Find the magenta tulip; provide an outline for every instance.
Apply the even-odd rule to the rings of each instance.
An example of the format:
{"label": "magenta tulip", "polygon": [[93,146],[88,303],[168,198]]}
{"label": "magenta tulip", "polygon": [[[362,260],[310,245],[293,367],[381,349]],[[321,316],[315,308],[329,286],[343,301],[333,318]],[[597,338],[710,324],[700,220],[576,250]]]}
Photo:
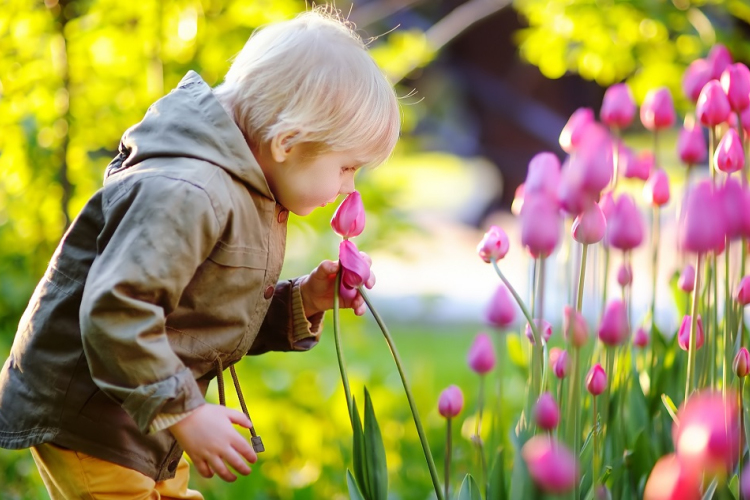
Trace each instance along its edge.
{"label": "magenta tulip", "polygon": [[641,325],[636,331],[633,337],[633,345],[639,348],[643,348],[648,345],[649,340],[649,336],[645,329]]}
{"label": "magenta tulip", "polygon": [[642,243],[644,235],[644,224],[641,216],[631,196],[627,194],[622,194],[616,201],[612,215],[607,221],[607,239],[609,244],[613,247],[622,250],[631,250],[637,247]]}
{"label": "magenta tulip", "polygon": [[746,135],[750,135],[750,106],[741,111],[739,117],[741,126],[742,126]]}
{"label": "magenta tulip", "polygon": [[678,232],[678,238],[679,246],[684,250],[696,253],[704,253],[723,248],[726,232],[726,228],[723,213],[722,205],[715,192],[710,180],[706,179],[695,183],[690,189],[680,217]]}
{"label": "magenta tulip", "polygon": [[558,379],[564,379],[568,375],[569,371],[569,358],[568,354],[566,350],[562,350],[559,354],[553,366],[553,371],[555,375]]}
{"label": "magenta tulip", "polygon": [[552,198],[556,196],[557,191],[560,180],[560,162],[557,156],[549,152],[542,152],[535,155],[531,160],[528,166],[528,170],[524,186],[524,195],[542,194]]}
{"label": "magenta tulip", "polygon": [[535,421],[540,428],[544,430],[552,430],[556,428],[560,419],[560,412],[557,404],[552,396],[548,392],[544,392],[540,396],[535,404],[533,412]]}
{"label": "magenta tulip", "polygon": [[592,203],[589,207],[576,217],[572,225],[572,234],[575,240],[583,244],[593,244],[602,240],[605,234],[606,228],[606,220],[602,211],[597,203]]}
{"label": "magenta tulip", "polygon": [[438,407],[440,415],[446,418],[453,418],[460,414],[464,405],[464,397],[460,388],[455,385],[451,385],[442,391],[439,398]]}
{"label": "magenta tulip", "polygon": [[582,314],[572,307],[568,305],[563,307],[563,330],[566,340],[570,340],[571,345],[577,348],[584,346],[588,340],[588,327],[585,319]]}
{"label": "magenta tulip", "polygon": [[485,333],[479,333],[476,337],[468,353],[468,363],[471,369],[478,374],[483,375],[489,372],[494,368],[496,361],[495,352],[490,337]]}
{"label": "magenta tulip", "polygon": [[[680,348],[686,351],[689,351],[690,332],[692,317],[691,315],[684,315],[681,325],[678,331],[678,344]],[[698,315],[696,323],[695,345],[697,350],[703,346],[705,336],[701,316]]]}
{"label": "magenta tulip", "polygon": [[689,471],[681,465],[675,454],[668,454],[660,458],[655,465],[649,476],[645,486],[643,500],[702,500],[701,489],[702,476]]}
{"label": "magenta tulip", "polygon": [[702,89],[696,105],[696,115],[701,123],[707,127],[714,127],[726,121],[729,117],[731,110],[729,102],[726,95],[723,90],[719,81],[715,80],[711,80]]}
{"label": "magenta tulip", "polygon": [[555,248],[559,240],[562,221],[557,201],[544,195],[527,195],[520,215],[521,235],[522,243],[534,258],[549,256]]}
{"label": "magenta tulip", "polygon": [[617,299],[613,299],[606,306],[599,328],[598,336],[603,343],[610,346],[616,346],[624,343],[629,336],[628,317],[626,304],[621,300]]}
{"label": "magenta tulip", "polygon": [[678,287],[683,291],[689,293],[693,291],[695,284],[695,269],[691,264],[687,264],[682,271],[679,278],[678,283]]}
{"label": "magenta tulip", "polygon": [[735,63],[727,67],[723,72],[720,79],[722,87],[727,97],[731,107],[734,111],[739,112],[750,106],[750,71],[747,66],[741,63]]}
{"label": "magenta tulip", "polygon": [[719,80],[725,69],[733,63],[733,60],[731,54],[725,46],[721,44],[715,44],[711,49],[706,59],[710,66],[711,70],[711,75],[713,79]]}
{"label": "magenta tulip", "polygon": [[712,78],[711,73],[712,69],[709,63],[704,59],[695,59],[688,67],[683,75],[682,86],[684,93],[694,104],[697,101],[702,89]]}
{"label": "magenta tulip", "polygon": [[[535,317],[534,322],[540,335],[542,336],[543,342],[545,344],[548,342],[552,334],[552,328],[550,323],[545,320],[541,320]],[[525,334],[531,343],[535,344],[534,336],[533,332],[529,323],[527,323],[525,329]]]}
{"label": "magenta tulip", "polygon": [[737,353],[733,361],[733,371],[739,378],[743,378],[747,376],[750,371],[750,353],[745,347],[741,347]]}
{"label": "magenta tulip", "polygon": [[689,124],[686,119],[686,123],[680,131],[678,138],[678,151],[681,161],[688,165],[692,165],[699,164],[706,160],[707,156],[707,145],[701,127],[695,124]]}
{"label": "magenta tulip", "polygon": [[485,316],[489,324],[501,328],[505,328],[509,326],[514,322],[516,313],[516,305],[507,287],[503,283],[499,284],[488,305]]}
{"label": "magenta tulip", "polygon": [[748,193],[746,188],[743,188],[739,180],[733,176],[729,176],[723,185],[718,188],[717,197],[722,207],[723,220],[725,224],[726,236],[733,240],[744,236],[746,227],[750,216],[750,210],[746,203]]}
{"label": "magenta tulip", "polygon": [[668,176],[663,169],[655,169],[652,173],[648,180],[644,186],[644,197],[653,207],[661,207],[668,203],[670,199],[670,189]]}
{"label": "magenta tulip", "polygon": [[548,436],[536,435],[528,440],[522,448],[521,453],[531,477],[537,487],[545,493],[556,494],[563,494],[572,490],[578,480],[578,467],[576,455],[571,452],[565,445],[559,442],[554,438]]}
{"label": "magenta tulip", "polygon": [[623,157],[622,168],[623,176],[626,178],[637,178],[645,181],[648,179],[655,164],[655,158],[652,152],[645,149],[636,155],[634,154]]}
{"label": "magenta tulip", "polygon": [[562,168],[560,182],[558,189],[557,198],[560,208],[570,215],[575,217],[595,202],[598,196],[598,192],[589,192],[583,188],[583,181],[581,172],[576,171],[576,166],[571,165],[570,157],[564,161]]}
{"label": "magenta tulip", "polygon": [[492,257],[496,260],[501,260],[507,254],[510,245],[508,237],[504,230],[493,224],[484,235],[477,247],[477,253],[486,263],[490,263]]}
{"label": "magenta tulip", "polygon": [[745,161],[744,149],[741,141],[735,129],[729,129],[722,137],[715,152],[714,160],[717,169],[728,174],[739,171],[743,168]]}
{"label": "magenta tulip", "polygon": [[610,86],[605,93],[600,113],[601,121],[612,128],[624,129],[629,126],[635,116],[636,106],[631,92],[628,86],[623,83]]}
{"label": "magenta tulip", "polygon": [[618,284],[622,287],[629,286],[632,282],[633,275],[632,273],[632,269],[630,265],[626,263],[622,263],[618,269],[617,278]]}
{"label": "magenta tulip", "polygon": [[595,364],[589,371],[585,380],[586,387],[590,394],[597,396],[604,392],[607,386],[607,376],[600,364]]}
{"label": "magenta tulip", "polygon": [[640,109],[640,115],[641,121],[645,128],[651,131],[659,130],[670,127],[674,124],[675,118],[675,113],[671,93],[665,86],[660,88],[653,89],[648,92]]}
{"label": "magenta tulip", "polygon": [[342,286],[349,289],[355,289],[365,284],[370,277],[370,264],[358,250],[355,244],[349,240],[343,240],[339,246],[339,258],[342,269]]}
{"label": "magenta tulip", "polygon": [[744,276],[741,280],[737,288],[735,295],[737,302],[744,307],[750,303],[750,276]]}
{"label": "magenta tulip", "polygon": [[578,147],[579,143],[584,136],[584,130],[586,126],[594,122],[594,113],[592,109],[588,108],[579,108],[572,114],[563,129],[560,136],[559,141],[560,145],[565,152],[570,154]]}
{"label": "magenta tulip", "polygon": [[355,237],[361,234],[365,225],[365,212],[359,191],[352,191],[337,208],[330,223],[336,233],[345,238]]}

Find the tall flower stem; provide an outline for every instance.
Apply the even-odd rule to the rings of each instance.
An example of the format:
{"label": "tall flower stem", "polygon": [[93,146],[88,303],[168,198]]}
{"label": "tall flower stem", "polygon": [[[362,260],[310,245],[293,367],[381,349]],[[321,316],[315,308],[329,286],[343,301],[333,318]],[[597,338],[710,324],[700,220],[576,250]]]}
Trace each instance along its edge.
{"label": "tall flower stem", "polygon": [[361,286],[357,289],[362,296],[381,330],[388,345],[398,370],[408,401],[428,466],[433,484],[438,500],[445,500],[438,476],[436,468],[429,446],[418,412],[417,408],[403,369],[400,357],[392,338],[385,324],[373,305],[364,287]]}
{"label": "tall flower stem", "polygon": [[484,393],[485,377],[484,375],[480,375],[479,389],[477,403],[477,410],[478,414],[476,422],[474,440],[477,447],[481,468],[481,473],[482,475],[480,484],[485,485],[485,497],[487,497],[487,466],[484,449],[483,442],[481,435],[482,421],[484,405]]}
{"label": "tall flower stem", "polygon": [[620,139],[621,135],[618,127],[613,127],[612,131],[615,140],[613,142],[614,145],[613,150],[613,178],[611,190],[613,192],[615,191],[619,178],[619,172],[620,144]]}
{"label": "tall flower stem", "polygon": [[729,380],[729,370],[728,361],[732,351],[730,336],[733,331],[732,316],[732,302],[730,292],[730,238],[727,236],[725,244],[725,276],[724,283],[725,287],[724,294],[725,309],[724,316],[722,370],[722,394],[726,402],[727,391],[727,387]]}
{"label": "tall flower stem", "polygon": [[334,340],[339,367],[345,394],[348,412],[351,421],[353,426],[352,411],[352,398],[347,374],[345,366],[343,351],[341,343],[339,315],[339,295],[342,272],[340,267],[335,282],[333,316],[333,322]]}
{"label": "tall flower stem", "polygon": [[[740,377],[739,384],[738,402],[739,404],[739,412],[740,444],[745,442],[742,438],[745,433],[745,423],[744,400],[744,391],[745,377]],[[740,447],[739,460],[738,478],[739,479],[738,490],[742,492],[742,472],[744,469],[744,445]]]}
{"label": "tall flower stem", "polygon": [[691,387],[695,388],[695,371],[696,349],[696,334],[698,307],[700,288],[700,282],[702,259],[702,254],[698,254],[695,272],[695,284],[693,293],[693,297],[691,323],[688,350],[688,361],[686,378],[685,401],[689,399]]}
{"label": "tall flower stem", "polygon": [[595,491],[598,484],[599,474],[599,464],[600,460],[599,449],[599,437],[598,439],[599,430],[598,425],[597,396],[592,396],[593,400],[593,472],[592,483]]}
{"label": "tall flower stem", "polygon": [[502,417],[502,410],[504,374],[506,342],[505,335],[501,332],[498,334],[497,351],[497,371],[495,395],[495,407],[492,416],[493,420],[491,445],[493,445],[495,450],[504,447],[505,439],[505,434],[504,423]]}
{"label": "tall flower stem", "polygon": [[450,467],[452,455],[452,418],[448,416],[447,421],[446,446],[445,462],[444,479],[444,498],[449,498]]}
{"label": "tall flower stem", "polygon": [[606,307],[608,293],[610,257],[610,248],[605,245],[604,248],[604,263],[603,280],[602,299],[600,311],[600,316],[602,315]]}

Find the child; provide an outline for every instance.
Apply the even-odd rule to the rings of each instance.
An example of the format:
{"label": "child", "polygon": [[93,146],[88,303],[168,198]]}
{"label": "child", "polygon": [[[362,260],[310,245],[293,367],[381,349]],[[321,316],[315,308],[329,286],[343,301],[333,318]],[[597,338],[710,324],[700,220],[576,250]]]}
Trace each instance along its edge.
{"label": "child", "polygon": [[[277,350],[308,350],[318,342],[323,312],[333,307],[333,286],[338,263],[324,260],[309,276],[277,283],[283,259],[288,211],[302,216],[354,190],[354,172],[363,165],[378,165],[390,155],[399,134],[399,113],[395,95],[358,36],[330,9],[320,8],[255,32],[237,57],[220,86],[212,90],[195,72],[189,72],[175,90],[151,106],[142,121],[124,133],[117,157],[107,166],[103,188],[93,195],[61,241],[20,322],[12,350],[0,373],[0,448],[30,448],[51,498],[153,498],[203,498],[187,488],[188,468],[183,449],[202,476],[234,480],[232,471],[248,475],[257,453],[234,426],[252,427],[246,414],[204,401],[209,382],[216,376],[223,395],[221,372],[245,355]],[[341,304],[364,314],[362,296]]]}

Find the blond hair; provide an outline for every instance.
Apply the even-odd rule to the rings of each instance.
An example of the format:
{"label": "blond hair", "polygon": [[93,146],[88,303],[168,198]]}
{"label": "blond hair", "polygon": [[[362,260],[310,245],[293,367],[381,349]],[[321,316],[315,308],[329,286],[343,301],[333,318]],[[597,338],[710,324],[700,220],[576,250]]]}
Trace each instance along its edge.
{"label": "blond hair", "polygon": [[342,19],[338,10],[328,7],[317,7],[291,20],[269,25],[255,31],[232,64],[222,84],[215,89],[216,96],[232,111],[234,119],[251,145],[258,147],[280,134],[294,134],[286,143],[289,147],[297,143],[313,143],[318,149],[333,151],[355,151],[363,163],[374,165],[382,163],[391,153],[399,136],[400,120],[398,104],[394,90],[367,51],[366,45],[348,20]]}

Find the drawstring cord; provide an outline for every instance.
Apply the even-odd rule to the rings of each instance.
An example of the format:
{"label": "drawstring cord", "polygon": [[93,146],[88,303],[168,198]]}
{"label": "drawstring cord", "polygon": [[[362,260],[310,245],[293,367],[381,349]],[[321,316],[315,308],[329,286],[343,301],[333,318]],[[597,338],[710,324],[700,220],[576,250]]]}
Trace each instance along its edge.
{"label": "drawstring cord", "polygon": [[[234,365],[231,365],[229,369],[231,374],[238,398],[243,412],[252,423],[241,389],[238,377]],[[221,359],[217,357],[216,361],[219,396],[219,401],[222,406],[226,406],[225,393],[225,389],[223,377],[223,365]],[[250,428],[252,446],[255,452],[258,453],[265,451],[265,449],[261,437],[257,435],[253,424]]]}

